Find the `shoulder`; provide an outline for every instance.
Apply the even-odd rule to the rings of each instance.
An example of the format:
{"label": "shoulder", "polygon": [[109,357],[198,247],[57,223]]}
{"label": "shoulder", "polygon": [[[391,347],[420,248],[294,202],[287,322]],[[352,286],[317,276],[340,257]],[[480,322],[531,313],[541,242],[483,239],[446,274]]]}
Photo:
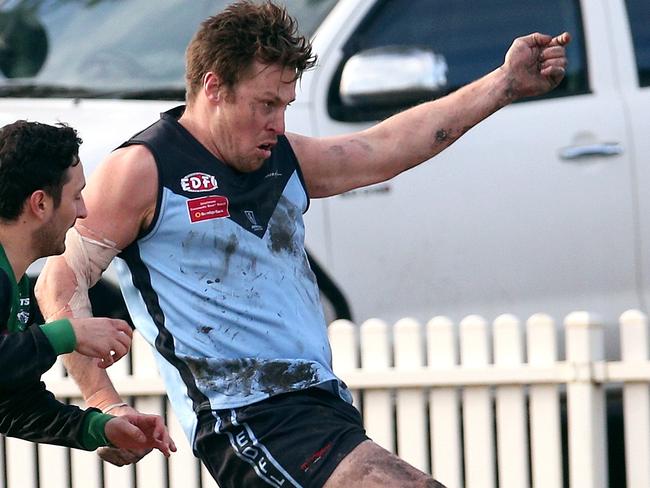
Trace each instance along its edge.
{"label": "shoulder", "polygon": [[154,157],[147,147],[142,145],[132,145],[115,150],[107,157],[92,174],[89,180],[89,187],[110,185],[112,191],[130,192],[133,188],[139,188],[143,190],[147,187],[155,188],[157,183],[157,170]]}
{"label": "shoulder", "polygon": [[155,160],[154,156],[147,146],[142,144],[135,144],[123,147],[112,152],[104,161],[102,165],[107,167],[111,173],[117,171],[119,175],[123,173],[130,174],[140,174],[145,175],[153,173],[155,174],[156,170]]}
{"label": "shoulder", "polygon": [[300,162],[304,159],[309,152],[310,148],[313,144],[314,139],[299,134],[291,133],[286,133],[285,135],[293,151]]}
{"label": "shoulder", "polygon": [[143,145],[133,145],[116,150],[107,157],[90,176],[87,186],[83,193],[88,213],[84,225],[96,230],[103,229],[106,236],[115,236],[110,239],[119,243],[123,247],[134,239],[140,229],[148,225],[155,211],[158,193],[158,175],[154,158],[150,151]]}

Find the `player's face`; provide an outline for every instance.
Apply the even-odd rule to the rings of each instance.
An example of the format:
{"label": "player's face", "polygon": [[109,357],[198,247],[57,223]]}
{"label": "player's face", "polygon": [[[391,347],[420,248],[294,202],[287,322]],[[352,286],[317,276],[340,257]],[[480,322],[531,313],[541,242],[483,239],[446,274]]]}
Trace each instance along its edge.
{"label": "player's face", "polygon": [[60,203],[58,207],[54,208],[48,222],[44,224],[38,233],[37,240],[41,246],[41,256],[60,254],[65,251],[65,236],[67,232],[74,224],[77,219],[87,217],[87,212],[81,191],[85,185],[85,180],[81,163],[76,165],[69,167],[67,171],[68,180],[62,188]]}
{"label": "player's face", "polygon": [[255,61],[251,69],[250,75],[241,80],[224,98],[224,102],[220,104],[215,117],[215,135],[216,149],[222,160],[238,171],[245,172],[255,171],[270,157],[272,149],[277,141],[277,137],[285,133],[285,109],[295,98],[295,71],[278,65],[265,65]]}

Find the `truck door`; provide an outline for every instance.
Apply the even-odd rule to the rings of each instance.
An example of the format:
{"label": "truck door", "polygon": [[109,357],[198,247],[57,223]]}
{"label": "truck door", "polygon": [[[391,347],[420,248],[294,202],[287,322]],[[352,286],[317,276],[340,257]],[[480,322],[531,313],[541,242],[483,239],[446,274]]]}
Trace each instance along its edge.
{"label": "truck door", "polygon": [[357,321],[376,316],[391,320],[408,315],[425,320],[439,313],[456,317],[477,312],[490,318],[505,311],[525,315],[543,311],[560,317],[571,310],[587,308],[609,319],[639,302],[635,279],[635,231],[630,142],[606,33],[609,28],[605,1],[550,0],[541,4],[535,0],[496,0],[492,2],[411,0],[406,9],[400,0],[378,1],[337,48],[321,54],[321,69],[313,94],[319,136],[360,130],[402,106],[348,106],[339,94],[340,75],[346,60],[361,51],[384,46],[413,46],[429,48],[446,63],[446,91],[451,91],[501,65],[505,52],[514,38],[535,31],[557,34],[567,29],[574,38],[568,49],[570,63],[564,83],[545,97],[523,101],[507,107],[473,129],[441,155],[392,181],[332,198],[326,203],[331,234],[330,269],[348,298]]}
{"label": "truck door", "polygon": [[637,271],[643,290],[643,299],[642,308],[647,313],[650,300],[650,137],[650,65],[650,3],[645,0],[623,0],[612,6],[612,20],[613,32],[611,38],[616,56],[618,74],[629,120],[630,131],[634,145],[631,149],[631,156],[634,160],[637,178],[634,194],[639,200],[639,210],[638,219],[641,231],[638,247],[641,258]]}

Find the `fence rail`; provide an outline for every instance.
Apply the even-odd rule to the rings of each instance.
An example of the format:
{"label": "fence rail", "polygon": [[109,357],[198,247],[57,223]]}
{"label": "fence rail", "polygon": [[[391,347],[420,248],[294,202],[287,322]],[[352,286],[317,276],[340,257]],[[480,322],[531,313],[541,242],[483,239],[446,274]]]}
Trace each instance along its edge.
{"label": "fence rail", "polygon": [[[650,361],[647,316],[633,309],[620,316],[620,361],[605,361],[603,327],[594,315],[574,311],[559,328],[550,316],[537,314],[523,322],[511,315],[502,315],[491,323],[479,316],[468,316],[458,324],[439,316],[424,324],[405,318],[392,325],[373,319],[358,326],[348,321],[335,321],[329,328],[335,370],[352,390],[355,404],[361,411],[368,434],[381,445],[453,488],[561,488],[650,487]],[[164,415],[180,450],[168,460],[154,452],[134,466],[119,468],[101,462],[95,454],[3,438],[0,447],[0,488],[157,488],[208,488],[218,486],[194,457],[169,406],[151,354],[141,337],[136,334],[129,360],[122,360],[108,370],[118,390],[142,411]],[[607,424],[612,415],[606,397],[622,397],[621,437],[625,446],[617,454],[624,460],[624,470],[608,472]],[[78,402],[78,389],[58,364],[44,377],[48,387],[60,397]],[[564,332],[565,357],[559,357],[558,332]]]}

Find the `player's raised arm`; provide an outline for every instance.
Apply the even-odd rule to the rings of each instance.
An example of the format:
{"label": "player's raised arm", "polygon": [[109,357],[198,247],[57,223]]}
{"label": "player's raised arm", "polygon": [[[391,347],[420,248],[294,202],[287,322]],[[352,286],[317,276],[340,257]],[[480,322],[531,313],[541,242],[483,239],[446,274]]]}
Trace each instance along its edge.
{"label": "player's raised arm", "polygon": [[324,197],[387,180],[431,158],[452,144],[474,126],[501,108],[521,98],[540,95],[556,87],[564,77],[567,60],[564,46],[570,42],[570,34],[563,33],[555,37],[536,33],[515,40],[506,55],[503,65],[480,79],[442,98],[413,107],[361,132],[322,138],[314,138],[293,134],[288,135],[302,168],[311,197]]}

